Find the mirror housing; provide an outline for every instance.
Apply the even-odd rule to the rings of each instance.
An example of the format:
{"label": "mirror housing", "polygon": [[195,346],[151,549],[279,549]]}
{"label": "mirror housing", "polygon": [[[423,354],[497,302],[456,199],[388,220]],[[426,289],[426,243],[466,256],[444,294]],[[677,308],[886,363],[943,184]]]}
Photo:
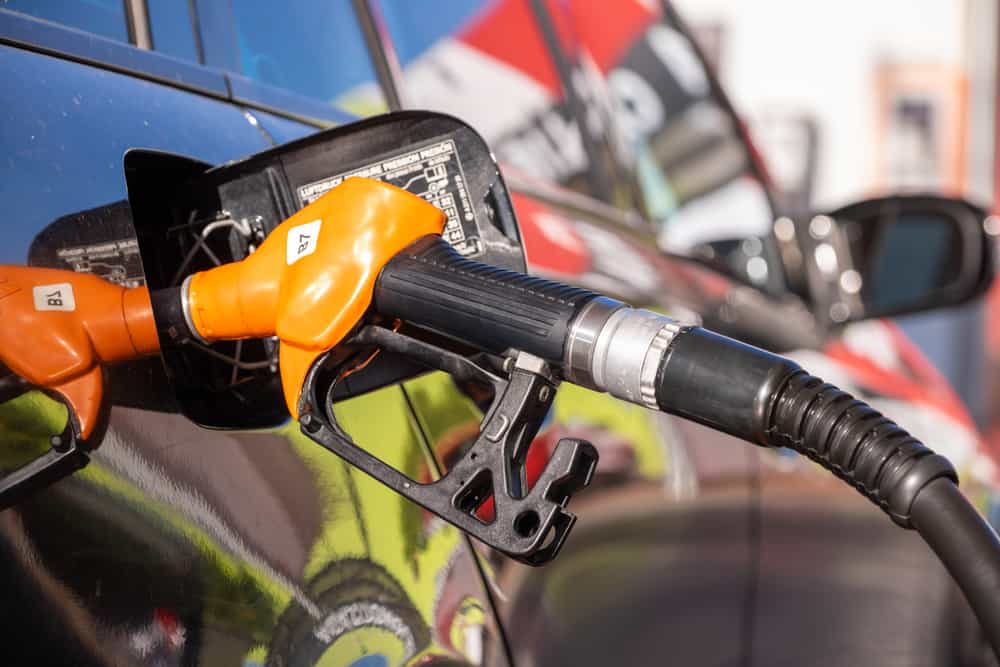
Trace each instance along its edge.
{"label": "mirror housing", "polygon": [[995,246],[1000,220],[989,216],[983,209],[961,199],[932,195],[897,195],[863,200],[810,219],[797,233],[814,308],[820,320],[834,326],[865,319],[907,314],[963,304],[984,293],[992,282],[995,270]]}

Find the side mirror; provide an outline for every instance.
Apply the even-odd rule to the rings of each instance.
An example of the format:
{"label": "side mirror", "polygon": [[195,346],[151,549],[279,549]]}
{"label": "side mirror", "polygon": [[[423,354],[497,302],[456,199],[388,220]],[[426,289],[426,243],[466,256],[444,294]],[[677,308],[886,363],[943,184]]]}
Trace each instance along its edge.
{"label": "side mirror", "polygon": [[811,219],[798,233],[813,302],[820,318],[834,325],[871,318],[906,314],[962,304],[982,294],[993,281],[996,236],[1000,230],[1000,220],[988,216],[984,210],[960,199],[927,195],[903,195],[864,200]]}

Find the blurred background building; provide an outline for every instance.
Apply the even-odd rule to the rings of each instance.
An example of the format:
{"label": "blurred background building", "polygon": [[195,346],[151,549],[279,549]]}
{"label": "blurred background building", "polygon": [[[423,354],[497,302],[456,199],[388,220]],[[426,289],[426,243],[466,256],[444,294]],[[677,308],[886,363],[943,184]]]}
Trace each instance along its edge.
{"label": "blurred background building", "polygon": [[[805,3],[794,0],[757,0],[751,3],[725,0],[676,0],[675,4],[695,30],[738,110],[742,113],[768,163],[786,209],[802,215],[834,207],[855,198],[892,191],[932,191],[965,196],[984,206],[994,209],[996,125],[998,9],[995,0],[845,0],[835,3]],[[995,372],[983,363],[984,355],[996,361],[1000,356],[1000,300],[995,289],[989,305],[975,304],[954,311],[902,318],[899,322],[954,384],[979,423],[985,427],[1000,410]]]}

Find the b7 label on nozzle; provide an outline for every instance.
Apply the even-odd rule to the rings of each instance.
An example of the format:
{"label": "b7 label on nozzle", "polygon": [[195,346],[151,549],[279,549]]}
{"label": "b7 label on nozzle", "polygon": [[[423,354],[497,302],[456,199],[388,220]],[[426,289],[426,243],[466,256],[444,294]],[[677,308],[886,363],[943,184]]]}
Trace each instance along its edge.
{"label": "b7 label on nozzle", "polygon": [[34,307],[36,311],[60,311],[71,312],[76,310],[75,296],[72,285],[68,282],[49,285],[40,285],[33,288]]}
{"label": "b7 label on nozzle", "polygon": [[316,220],[311,222],[296,226],[289,229],[286,241],[286,265],[292,265],[304,257],[312,254],[316,251],[322,220]]}

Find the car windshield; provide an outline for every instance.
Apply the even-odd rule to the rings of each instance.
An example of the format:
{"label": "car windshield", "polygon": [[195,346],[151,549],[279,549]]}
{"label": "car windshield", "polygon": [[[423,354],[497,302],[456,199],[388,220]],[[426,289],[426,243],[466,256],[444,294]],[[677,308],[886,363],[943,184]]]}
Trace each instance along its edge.
{"label": "car windshield", "polygon": [[[576,59],[598,73],[611,99],[622,163],[632,171],[646,216],[656,225],[659,244],[667,252],[698,257],[754,285],[775,290],[783,288],[783,277],[771,230],[775,218],[768,192],[754,164],[750,149],[742,130],[685,28],[668,8],[655,3],[632,0],[617,4],[615,12],[599,12],[586,0],[574,0],[562,6],[569,15],[578,50]],[[598,77],[583,77],[590,82]]]}
{"label": "car windshield", "polygon": [[621,0],[610,13],[604,5],[586,0],[550,0],[536,4],[523,0],[452,0],[446,19],[432,18],[415,3],[385,0],[380,5],[401,61],[410,104],[454,113],[481,131],[503,163],[529,175],[575,189],[625,208],[640,207],[656,228],[659,243],[666,252],[697,257],[742,280],[777,292],[785,285],[771,231],[774,218],[767,189],[755,171],[748,145],[690,38],[668,8],[650,0]]}

